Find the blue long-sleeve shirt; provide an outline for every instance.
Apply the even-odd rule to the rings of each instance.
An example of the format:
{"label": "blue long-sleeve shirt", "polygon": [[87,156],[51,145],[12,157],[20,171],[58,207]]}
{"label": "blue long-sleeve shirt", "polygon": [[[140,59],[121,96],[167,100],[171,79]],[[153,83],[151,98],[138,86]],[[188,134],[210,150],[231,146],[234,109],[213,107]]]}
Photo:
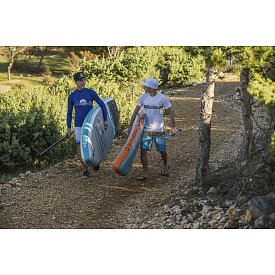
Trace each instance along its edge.
{"label": "blue long-sleeve shirt", "polygon": [[107,118],[107,109],[104,103],[95,91],[87,88],[82,89],[81,91],[77,89],[68,96],[68,102],[67,121],[66,119],[67,124],[67,128],[71,128],[73,106],[75,109],[75,127],[82,127],[82,125],[86,116],[93,106],[93,101],[96,101],[101,108],[103,113],[103,117],[106,122]]}

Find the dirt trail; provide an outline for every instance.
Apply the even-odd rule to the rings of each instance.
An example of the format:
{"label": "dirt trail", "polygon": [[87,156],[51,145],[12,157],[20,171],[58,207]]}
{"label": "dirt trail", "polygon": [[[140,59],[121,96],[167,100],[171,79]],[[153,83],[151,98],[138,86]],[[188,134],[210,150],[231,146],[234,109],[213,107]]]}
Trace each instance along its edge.
{"label": "dirt trail", "polygon": [[[77,159],[70,159],[37,173],[27,173],[17,178],[12,180],[17,187],[7,194],[0,209],[0,228],[127,228],[129,224],[133,223],[138,219],[150,219],[162,208],[165,201],[175,194],[179,188],[185,188],[185,181],[193,176],[196,163],[197,143],[197,128],[200,111],[200,96],[204,87],[201,83],[197,86],[171,90],[165,92],[174,107],[177,126],[183,129],[172,140],[168,141],[168,151],[171,167],[171,177],[164,177],[160,176],[161,164],[161,159],[155,148],[149,155],[149,180],[139,182],[134,179],[141,171],[140,157],[136,157],[133,169],[127,177],[120,177],[113,172],[111,166],[113,161],[116,157],[124,144],[125,138],[116,139],[110,153],[98,172],[91,171],[91,177],[85,181],[80,179],[81,168]],[[216,101],[214,105],[214,114],[212,122],[213,129],[211,151],[215,152],[222,149],[223,143],[229,136],[235,134],[239,128],[239,113],[218,98],[224,96],[233,91],[238,84],[235,79],[217,83],[216,94]]]}

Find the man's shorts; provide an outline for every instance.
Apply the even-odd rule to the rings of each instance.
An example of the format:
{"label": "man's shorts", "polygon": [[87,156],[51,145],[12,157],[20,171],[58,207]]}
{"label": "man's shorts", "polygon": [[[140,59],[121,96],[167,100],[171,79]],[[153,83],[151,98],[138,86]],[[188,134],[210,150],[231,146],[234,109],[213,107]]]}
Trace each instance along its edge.
{"label": "man's shorts", "polygon": [[155,144],[158,152],[161,152],[159,153],[166,151],[166,146],[164,136],[160,136],[144,135],[143,133],[141,140],[141,144],[140,146],[141,150],[151,151],[153,140]]}
{"label": "man's shorts", "polygon": [[76,140],[76,144],[80,144],[81,137],[81,133],[82,127],[75,127],[74,130]]}

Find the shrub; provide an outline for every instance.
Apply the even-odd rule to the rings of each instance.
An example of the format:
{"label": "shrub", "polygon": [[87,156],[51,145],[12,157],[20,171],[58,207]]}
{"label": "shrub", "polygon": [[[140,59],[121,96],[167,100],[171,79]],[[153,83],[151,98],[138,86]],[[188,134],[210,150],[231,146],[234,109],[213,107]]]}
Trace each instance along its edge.
{"label": "shrub", "polygon": [[[57,97],[52,95],[42,86],[35,86],[22,89],[13,89],[8,93],[0,94],[0,119],[1,123],[0,136],[0,168],[31,165],[38,161],[38,154],[50,144],[60,138],[65,131],[65,125],[66,109],[67,105],[63,97]],[[68,150],[64,148],[57,154],[57,150],[49,156],[54,160],[59,158]]]}

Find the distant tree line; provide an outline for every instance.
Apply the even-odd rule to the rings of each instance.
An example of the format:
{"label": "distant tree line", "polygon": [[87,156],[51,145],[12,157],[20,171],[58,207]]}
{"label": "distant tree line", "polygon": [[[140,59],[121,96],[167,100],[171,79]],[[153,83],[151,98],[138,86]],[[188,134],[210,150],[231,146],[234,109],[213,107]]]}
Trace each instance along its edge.
{"label": "distant tree line", "polygon": [[58,51],[67,53],[67,58],[72,70],[78,67],[80,62],[83,61],[89,60],[97,56],[100,57],[109,57],[114,58],[126,47],[118,46],[93,46],[88,47],[82,46],[68,46],[64,47],[58,46],[0,46],[0,54],[6,58],[7,62],[6,71],[7,69],[7,79],[11,81],[11,76],[13,69],[22,72],[42,73],[46,70],[44,63],[45,58],[50,55],[54,54]]}

